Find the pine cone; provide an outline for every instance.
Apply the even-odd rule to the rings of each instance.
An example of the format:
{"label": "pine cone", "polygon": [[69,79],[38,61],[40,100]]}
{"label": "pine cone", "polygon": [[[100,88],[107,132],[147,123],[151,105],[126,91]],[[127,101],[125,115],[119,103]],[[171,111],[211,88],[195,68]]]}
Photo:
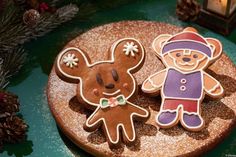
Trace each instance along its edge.
{"label": "pine cone", "polygon": [[179,0],[177,1],[176,14],[180,20],[185,21],[195,21],[197,18],[199,14],[200,10],[200,4],[195,0]]}
{"label": "pine cone", "polygon": [[[25,139],[26,135],[27,126],[23,120],[16,116],[10,116],[5,119],[5,121],[0,123],[0,136],[3,136],[3,142],[12,143],[16,143],[21,141]],[[1,138],[0,140],[1,142]]]}
{"label": "pine cone", "polygon": [[39,23],[40,15],[38,11],[34,9],[29,9],[31,10],[27,10],[23,15],[23,21],[27,26],[32,27],[36,25],[37,25],[38,21]]}
{"label": "pine cone", "polygon": [[19,105],[18,96],[17,96],[13,94],[8,92],[0,91],[0,118],[1,118],[12,115],[14,113],[19,112]]}

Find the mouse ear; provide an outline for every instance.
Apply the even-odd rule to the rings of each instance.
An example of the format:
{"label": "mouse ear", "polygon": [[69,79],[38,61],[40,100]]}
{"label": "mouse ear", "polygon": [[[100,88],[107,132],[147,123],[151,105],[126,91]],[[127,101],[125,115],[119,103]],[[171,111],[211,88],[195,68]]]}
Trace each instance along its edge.
{"label": "mouse ear", "polygon": [[139,41],[133,38],[123,38],[114,43],[112,47],[111,48],[111,58],[114,62],[115,65],[124,69],[127,69],[131,71],[131,72],[135,72],[140,69],[143,64],[145,57],[145,52],[144,48]]}
{"label": "mouse ear", "polygon": [[74,83],[78,83],[81,77],[88,71],[88,67],[90,64],[89,58],[88,58],[86,53],[79,49],[77,48],[71,47],[64,49],[58,56],[55,65],[57,75],[62,79],[67,82]]}

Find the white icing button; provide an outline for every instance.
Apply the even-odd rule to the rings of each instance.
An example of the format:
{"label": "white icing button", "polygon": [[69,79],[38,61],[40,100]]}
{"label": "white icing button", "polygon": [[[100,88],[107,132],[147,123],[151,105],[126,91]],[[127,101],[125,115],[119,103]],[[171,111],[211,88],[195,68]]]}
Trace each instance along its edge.
{"label": "white icing button", "polygon": [[186,89],[186,86],[180,86],[180,90],[183,91],[187,90]]}
{"label": "white icing button", "polygon": [[183,84],[184,84],[188,81],[184,78],[182,78],[180,82]]}

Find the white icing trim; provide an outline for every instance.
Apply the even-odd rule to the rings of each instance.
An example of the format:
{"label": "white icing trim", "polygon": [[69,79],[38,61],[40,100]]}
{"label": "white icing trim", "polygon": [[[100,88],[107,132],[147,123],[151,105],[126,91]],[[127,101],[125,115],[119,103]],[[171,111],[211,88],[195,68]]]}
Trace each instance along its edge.
{"label": "white icing trim", "polygon": [[[156,88],[158,91],[160,87],[161,89],[161,93],[162,101],[159,113],[157,115],[156,121],[160,126],[164,126],[164,127],[173,125],[176,121],[177,117],[171,124],[163,125],[165,124],[159,124],[157,120],[157,119],[159,115],[160,114],[165,111],[171,111],[175,112],[175,111],[179,114],[177,111],[181,108],[182,108],[182,114],[180,119],[182,126],[190,130],[196,130],[201,128],[204,124],[204,122],[201,116],[200,111],[200,104],[204,98],[205,94],[204,90],[206,90],[205,86],[204,85],[204,80],[203,75],[204,73],[208,75],[208,74],[204,72],[203,68],[201,69],[196,69],[199,64],[200,61],[201,61],[207,57],[209,58],[207,63],[206,63],[205,67],[209,66],[209,62],[212,57],[213,59],[215,47],[212,47],[212,43],[211,45],[206,39],[211,39],[216,40],[219,42],[217,39],[211,38],[205,38],[199,34],[191,31],[183,31],[193,33],[201,37],[206,41],[207,45],[201,42],[199,42],[199,43],[203,44],[207,46],[212,50],[211,57],[208,56],[204,54],[205,58],[204,56],[201,60],[198,60],[196,66],[191,69],[187,69],[188,71],[189,72],[185,72],[181,70],[183,68],[177,69],[179,68],[176,63],[176,59],[174,59],[167,51],[164,55],[162,52],[165,45],[166,44],[161,44],[159,43],[160,48],[161,46],[160,52],[157,51],[155,46],[156,40],[157,40],[162,36],[167,36],[167,34],[160,35],[155,38],[152,44],[152,49],[153,47],[154,51],[158,53],[159,57],[166,66],[168,68],[164,69],[167,70],[166,75],[163,82],[161,86],[157,86],[152,82],[151,77],[156,75],[160,72],[158,72],[148,77],[144,82],[142,86],[142,90],[147,93],[152,93],[152,90]],[[201,95],[199,99],[180,98],[166,97],[164,94],[164,88],[166,80],[168,73],[170,68],[172,68],[184,74],[188,74],[197,72],[198,70],[201,74],[201,80],[202,88]],[[163,106],[166,99],[171,99],[188,100],[197,101],[197,111],[196,113],[188,112],[183,110],[183,105],[179,104],[179,105],[176,110],[163,110]],[[189,114],[194,114],[199,116],[201,120],[201,124],[197,127],[190,127],[185,124],[183,120],[183,115],[184,113]],[[169,67],[165,60],[163,59],[165,54],[167,54],[175,61],[173,62],[175,67]],[[212,78],[217,82],[217,85],[213,87],[214,88],[208,91],[210,92],[215,90],[219,87],[221,88],[221,92],[220,95],[223,94],[223,88],[218,81],[213,78],[213,77],[209,75]],[[153,89],[145,89],[144,86],[147,80],[148,81],[153,85]],[[222,53],[222,46],[223,45],[219,44],[220,48],[220,53],[216,56],[214,58],[215,58],[219,57]],[[189,40],[183,39],[185,40],[177,40],[180,41],[192,41],[197,42],[199,41]],[[165,42],[172,38],[174,36],[170,36]],[[180,32],[175,35],[181,34],[184,32]],[[211,93],[214,97],[215,95]],[[172,42],[167,42],[170,43]]]}
{"label": "white icing trim", "polygon": [[[162,109],[164,104],[165,100],[163,100],[161,106],[160,110],[156,117],[156,122],[159,126],[166,127],[172,127],[173,124],[177,123],[177,121],[180,115],[180,117],[179,121],[180,121],[184,128],[186,128],[190,130],[196,130],[202,128],[204,124],[204,121],[200,114],[199,110],[200,108],[200,101],[197,101],[197,110],[196,114],[195,112],[190,112],[184,111],[184,109],[183,104],[179,104],[177,108],[174,110],[165,109],[165,110]],[[199,126],[195,127],[191,127],[186,124],[183,120],[183,116],[185,112],[186,114],[191,115],[197,115],[199,116],[201,120],[201,124]],[[176,116],[174,120],[170,123],[166,124],[163,124],[161,123],[157,120],[160,114],[164,112],[168,112],[167,111],[172,113],[175,112],[176,112]],[[180,111],[181,109],[181,113]]]}
{"label": "white icing trim", "polygon": [[[224,90],[219,81],[218,81],[210,75],[208,73],[204,72],[203,71],[203,75],[205,75],[209,77],[216,82],[216,85],[213,87],[211,88],[213,89],[207,90],[205,87],[204,85],[204,89],[208,95],[215,96],[222,95],[224,92]],[[214,92],[217,88],[221,88],[220,89],[221,92],[218,94],[211,93]]]}
{"label": "white icing trim", "polygon": [[125,102],[129,103],[126,105],[130,105],[135,106],[135,107],[141,109],[139,110],[143,110],[146,114],[144,115],[138,114],[133,112],[130,116],[130,121],[132,129],[133,134],[133,138],[131,140],[128,136],[125,128],[123,124],[124,123],[118,123],[118,125],[116,127],[117,138],[116,141],[114,141],[112,140],[108,131],[106,123],[104,118],[101,118],[96,121],[92,124],[88,124],[88,122],[97,112],[100,108],[100,106],[98,107],[97,108],[92,114],[86,121],[86,126],[88,127],[92,127],[94,126],[101,121],[103,121],[103,123],[106,129],[105,130],[107,133],[107,137],[108,135],[109,140],[112,144],[116,144],[118,143],[120,138],[119,139],[120,134],[119,131],[119,127],[122,127],[123,129],[123,131],[127,139],[131,142],[135,140],[136,138],[136,133],[134,127],[133,116],[137,116],[141,117],[146,118],[149,116],[149,112],[146,110],[128,101]]}
{"label": "white icing trim", "polygon": [[[160,126],[165,127],[171,126],[170,127],[177,122],[177,121],[179,117],[179,110],[181,106],[178,106],[177,109],[173,110],[167,110],[169,109],[165,110],[160,109],[159,113],[156,115],[156,119],[155,119],[157,124]],[[170,113],[176,112],[176,116],[174,120],[167,124],[160,123],[158,120],[159,117],[161,113],[163,113],[164,112],[172,112]],[[164,101],[162,101],[161,108],[163,105]]]}
{"label": "white icing trim", "polygon": [[164,37],[167,36],[165,37],[169,36],[169,38],[167,38],[166,41],[164,41],[162,42],[157,43],[159,44],[159,48],[160,46],[161,48],[166,42],[167,41],[169,40],[169,39],[173,37],[172,35],[168,34],[162,34],[158,36],[153,40],[152,45],[152,47],[157,54],[161,56],[162,56],[162,52],[162,47],[161,49],[160,51],[161,51],[161,52],[160,52],[157,51],[155,46],[156,40],[157,40],[162,37]]}
{"label": "white icing trim", "polygon": [[216,85],[211,89],[208,91],[211,93],[217,89],[219,87],[220,87],[219,83],[216,84],[218,85]]}
{"label": "white icing trim", "polygon": [[[142,90],[143,91],[147,93],[149,93],[156,89],[161,89],[161,88],[163,85],[165,81],[163,81],[161,85],[158,86],[156,85],[155,84],[152,80],[152,78],[163,72],[167,73],[166,72],[166,69],[159,71],[149,76],[143,83],[141,88]],[[149,89],[145,88],[144,85],[149,81],[150,82],[153,87],[154,88]],[[165,76],[166,78],[166,73]]]}
{"label": "white icing trim", "polygon": [[102,94],[106,96],[112,96],[120,92],[122,90],[119,89],[117,90],[116,91],[112,93],[108,93],[104,92]]}
{"label": "white icing trim", "polygon": [[[201,61],[203,61],[207,56],[205,55],[200,59],[195,62],[197,62],[194,67],[193,67],[190,69],[185,68],[181,67],[177,64],[177,61],[169,52],[172,52],[170,51],[165,54],[162,56],[167,55],[172,59],[175,66],[174,68],[173,66],[174,70],[176,66],[179,70],[179,71],[182,70],[190,71],[193,72],[191,71],[197,70],[197,71],[200,69],[196,69]],[[182,63],[181,62],[178,64],[183,65],[191,65],[190,63],[186,62]],[[166,61],[165,60],[163,61],[166,66],[168,65]],[[209,59],[206,64],[207,65],[209,61]],[[190,73],[191,72],[186,72],[186,73]],[[179,50],[181,49],[177,49],[175,50]],[[194,63],[192,64],[193,66],[194,64]]]}
{"label": "white icing trim", "polygon": [[[165,96],[166,99],[170,99],[183,100],[190,100],[189,98],[183,98],[175,97],[177,98],[169,97]],[[200,100],[198,99],[192,98],[190,99],[194,101]]]}
{"label": "white icing trim", "polygon": [[183,78],[179,81],[183,84],[186,84],[187,82],[188,81],[184,78]]}
{"label": "white icing trim", "polygon": [[[182,112],[181,116],[180,121],[184,128],[186,128],[190,130],[197,130],[201,129],[204,125],[204,121],[199,111],[200,105],[200,101],[197,102],[198,112],[197,113],[184,111],[182,108]],[[184,113],[188,114],[189,115],[193,115],[193,114],[198,116],[200,118],[201,122],[201,124],[200,125],[195,127],[189,126],[184,122],[183,117]]]}
{"label": "white icing trim", "polygon": [[194,63],[184,62],[185,63],[179,62],[179,64],[184,66],[187,65],[191,65],[189,66],[194,65]]}
{"label": "white icing trim", "polygon": [[181,87],[180,85],[180,90],[182,91],[186,91],[186,86],[182,85]]}
{"label": "white icing trim", "polygon": [[[164,94],[164,87],[167,76],[170,69],[173,69],[180,72],[181,73],[186,74],[176,69],[172,68],[167,68],[167,72],[165,80],[163,84],[164,84],[161,89],[161,94],[162,100],[168,99],[172,99],[185,100],[198,101],[202,99],[203,96],[204,98],[204,94],[203,89],[204,89],[203,82],[203,75],[201,71],[200,69],[199,72],[201,72],[201,79],[202,87],[201,94],[199,99],[189,98],[174,97],[166,97]],[[197,71],[186,73],[187,74],[195,73]],[[200,113],[198,108],[197,113]],[[162,105],[161,108],[163,107]]]}
{"label": "white icing trim", "polygon": [[59,55],[57,59],[57,64],[56,64],[58,69],[61,74],[67,77],[72,79],[79,80],[80,82],[80,94],[83,100],[88,104],[94,106],[100,106],[96,103],[94,103],[88,100],[84,97],[83,90],[83,80],[79,77],[70,75],[66,73],[61,69],[60,62],[62,58],[62,57],[67,51],[74,50],[81,54],[83,57],[85,61],[88,68],[89,68],[96,65],[106,63],[114,63],[115,59],[114,56],[115,52],[115,48],[116,48],[118,44],[126,40],[132,40],[136,41],[139,45],[141,49],[141,54],[140,54],[142,57],[138,63],[133,67],[128,69],[127,72],[132,79],[133,83],[133,90],[131,93],[126,99],[128,99],[135,93],[136,89],[136,82],[133,76],[130,71],[131,71],[136,68],[143,62],[145,55],[144,49],[141,43],[137,40],[133,38],[123,38],[117,41],[112,45],[111,50],[112,55],[111,56],[111,60],[101,61],[96,62],[92,64],[89,63],[87,59],[87,57],[79,48],[71,47],[64,49]]}
{"label": "white icing trim", "polygon": [[[164,44],[162,44],[166,42],[173,37],[173,35],[167,34],[162,34],[158,36],[153,40],[152,45],[152,47],[156,53],[157,52],[163,59],[162,49],[163,51]],[[189,40],[185,39],[181,40],[175,40],[178,41],[190,41],[197,42],[204,45],[209,47],[212,50],[215,50],[215,46],[211,44],[206,40],[209,39],[210,39],[218,41],[220,43],[219,45],[220,49],[220,53],[216,56],[214,58],[217,58],[222,54],[223,50],[222,45],[219,40],[215,38],[207,37],[206,38],[201,35],[198,33],[190,31],[186,31],[186,29],[184,32],[192,33],[201,37],[207,44],[207,45],[201,42],[200,42],[193,40],[187,39]],[[159,47],[161,47],[160,52],[157,51],[155,45],[156,40],[157,40],[161,37],[163,36],[170,36],[167,40],[161,43],[159,43]],[[174,36],[184,33],[182,32],[184,31],[180,32],[174,35]],[[213,52],[213,53],[212,53],[210,58],[213,58],[214,55],[213,55],[214,51]],[[174,41],[170,42],[167,43],[169,43],[176,42]],[[198,51],[201,53],[203,52]],[[210,56],[205,55],[208,57]],[[165,52],[168,53],[170,52]]]}
{"label": "white icing trim", "polygon": [[[217,39],[216,38],[210,38],[210,37],[208,37],[204,39],[211,39],[217,41],[218,43],[220,43],[219,46],[220,47],[220,53],[218,55],[214,57],[214,55],[211,56],[211,59],[215,58],[214,59],[216,59],[221,56],[223,52],[223,48],[221,42]],[[209,44],[211,49],[214,51],[215,51],[216,47],[213,45],[212,44]],[[206,40],[207,41],[207,40]],[[208,43],[208,42],[207,42]]]}
{"label": "white icing trim", "polygon": [[183,55],[184,55],[187,56],[185,55],[190,56],[192,52],[191,51],[190,49],[185,49],[183,53]]}

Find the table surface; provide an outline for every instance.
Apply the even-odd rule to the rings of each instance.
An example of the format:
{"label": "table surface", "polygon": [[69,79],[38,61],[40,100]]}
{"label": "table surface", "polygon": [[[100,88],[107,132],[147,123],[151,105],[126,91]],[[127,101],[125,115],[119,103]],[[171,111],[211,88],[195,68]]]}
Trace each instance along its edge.
{"label": "table surface", "polygon": [[[14,78],[13,78],[8,90],[15,93],[19,96],[21,104],[20,114],[29,126],[27,134],[28,136],[26,141],[20,144],[10,145],[6,145],[0,155],[4,157],[9,156],[15,156],[19,157],[26,156],[40,157],[53,156],[59,157],[82,156],[90,156],[85,152],[77,147],[61,133],[54,120],[51,114],[47,103],[46,94],[46,90],[47,80],[54,60],[56,56],[66,43],[81,33],[81,29],[85,31],[93,27],[107,23],[124,20],[144,20],[165,22],[183,27],[188,26],[193,26],[197,28],[203,36],[214,37],[222,41],[224,48],[224,50],[234,63],[236,64],[236,52],[233,51],[236,49],[236,30],[230,36],[225,37],[192,23],[185,23],[178,20],[175,14],[175,0],[147,0],[149,1],[141,0],[119,7],[98,12],[94,14],[86,21],[82,21],[77,17],[71,21],[61,26],[45,36],[24,45],[29,54],[27,62],[19,74]],[[236,128],[229,136],[211,151],[204,156],[219,156],[236,155]]]}

